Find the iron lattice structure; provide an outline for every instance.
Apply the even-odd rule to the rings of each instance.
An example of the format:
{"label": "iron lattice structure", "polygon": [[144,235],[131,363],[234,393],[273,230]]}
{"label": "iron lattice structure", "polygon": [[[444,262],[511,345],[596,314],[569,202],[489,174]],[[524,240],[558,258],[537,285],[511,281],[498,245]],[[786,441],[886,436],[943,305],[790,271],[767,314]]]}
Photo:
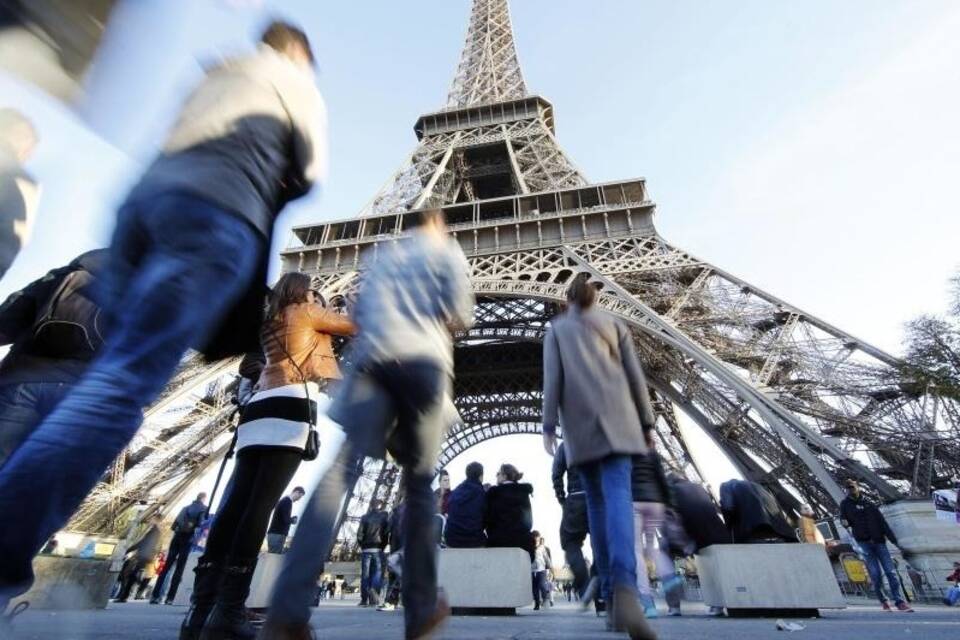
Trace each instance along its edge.
{"label": "iron lattice structure", "polygon": [[[477,303],[475,328],[457,336],[455,401],[463,422],[450,430],[440,455],[441,467],[474,444],[505,435],[539,432],[541,416],[541,343],[546,324],[559,311],[567,284],[576,273],[587,272],[603,287],[599,304],[632,327],[636,347],[647,370],[658,415],[658,436],[669,465],[689,477],[703,477],[686,446],[680,415],[710,436],[744,477],[768,486],[788,509],[806,501],[821,515],[835,512],[844,478],[856,477],[884,501],[927,493],[960,473],[960,407],[951,401],[925,397],[925,390],[901,376],[899,360],[662,239],[654,225],[654,207],[643,179],[590,184],[556,142],[552,104],[528,92],[520,69],[506,0],[474,0],[465,48],[444,110],[422,116],[413,127],[420,144],[357,217],[295,228],[297,244],[282,253],[284,269],[310,273],[329,298],[355,289],[363,254],[401,237],[425,207],[443,207],[452,231],[469,259]],[[214,461],[228,421],[209,391],[228,380],[229,366],[213,371],[189,361],[154,415],[200,388],[210,410],[189,408],[176,441],[146,434],[137,450],[150,454],[120,477],[107,479],[77,517],[95,529],[133,499],[174,491],[201,466]],[[398,480],[397,467],[388,461],[365,460],[360,480],[346,503],[334,554],[346,558],[353,550],[356,523],[373,496],[390,503]],[[140,466],[164,471],[153,486],[131,474]]]}

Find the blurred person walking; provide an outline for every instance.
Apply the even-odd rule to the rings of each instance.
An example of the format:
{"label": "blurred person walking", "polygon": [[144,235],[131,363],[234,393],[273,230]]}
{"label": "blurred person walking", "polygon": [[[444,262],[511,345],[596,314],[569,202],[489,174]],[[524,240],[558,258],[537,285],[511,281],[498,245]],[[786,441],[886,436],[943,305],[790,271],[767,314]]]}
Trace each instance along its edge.
{"label": "blurred person walking", "polygon": [[28,241],[32,230],[39,201],[39,185],[22,166],[31,158],[38,141],[37,133],[31,122],[19,111],[4,107],[0,111],[0,280]]}
{"label": "blurred person walking", "polygon": [[443,213],[439,209],[420,213],[420,222],[409,238],[384,245],[372,257],[361,282],[354,313],[360,331],[351,348],[351,367],[327,415],[342,426],[347,438],[331,467],[312,494],[275,587],[267,623],[260,637],[273,639],[309,637],[310,602],[315,581],[329,552],[343,494],[358,481],[358,462],[365,454],[383,458],[388,451],[402,467],[405,499],[404,517],[403,602],[407,640],[429,637],[449,613],[449,608],[437,598],[437,541],[432,527],[437,502],[430,488],[441,443],[448,424],[445,408],[451,394],[453,370],[452,331],[471,326],[474,301],[470,288],[468,264],[457,242],[447,236]]}
{"label": "blurred person walking", "polygon": [[243,408],[236,434],[236,462],[221,503],[208,535],[204,555],[198,560],[191,605],[181,629],[181,640],[199,636],[205,640],[254,638],[256,631],[248,621],[245,603],[271,513],[311,446],[321,392],[331,380],[341,377],[332,349],[331,335],[349,335],[355,331],[350,319],[322,307],[307,275],[294,272],[283,275],[273,289],[261,333],[261,341],[266,360],[257,391]]}
{"label": "blurred person walking", "polygon": [[103,272],[109,251],[102,249],[84,253],[66,266],[52,270],[23,289],[10,295],[0,308],[0,345],[12,344],[10,351],[0,364],[0,468],[69,392],[81,377],[103,345],[104,331],[101,309],[93,299],[92,288]]}
{"label": "blurred person walking", "polygon": [[189,554],[191,550],[194,534],[201,523],[207,512],[206,502],[207,494],[200,492],[192,503],[182,508],[178,514],[172,525],[173,536],[166,554],[163,569],[159,572],[150,600],[151,604],[158,604],[163,596],[166,578],[173,569],[170,585],[166,592],[165,604],[170,605],[174,602]]}
{"label": "blurred person walking", "polygon": [[[674,595],[682,588],[683,583],[665,549],[657,545],[658,536],[665,531],[667,509],[673,506],[673,494],[666,477],[660,457],[654,449],[652,431],[645,431],[645,437],[648,448],[647,453],[633,456],[631,474],[636,553],[638,560],[638,587],[646,618],[654,618],[658,615],[647,569],[647,562],[652,563],[660,580],[663,592],[668,601],[675,603]],[[671,605],[669,615],[679,615],[679,608]]]}
{"label": "blurred person walking", "polygon": [[159,515],[153,515],[148,521],[148,528],[138,541],[129,547],[126,552],[127,557],[122,571],[121,588],[117,596],[114,600],[115,603],[126,603],[133,588],[140,581],[143,572],[147,565],[154,560],[160,547],[161,537],[160,525],[161,519]]}
{"label": "blurred person walking", "polygon": [[610,624],[614,630],[627,631],[632,639],[652,639],[656,636],[645,620],[638,597],[637,570],[631,488],[631,456],[647,452],[643,428],[653,429],[655,419],[644,374],[636,355],[630,332],[621,322],[595,308],[597,289],[589,280],[589,273],[576,274],[567,292],[568,309],[552,320],[544,340],[543,436],[545,449],[552,457],[557,451],[557,427],[562,423],[568,464],[579,469],[586,494],[592,547],[605,601],[612,602]]}
{"label": "blurred person walking", "polygon": [[303,487],[298,486],[294,488],[289,496],[285,496],[279,500],[273,512],[267,532],[268,552],[279,554],[284,552],[287,538],[292,525],[297,523],[298,518],[292,515],[293,504],[303,498],[305,491]]}
{"label": "blurred person walking", "polygon": [[141,600],[146,598],[147,591],[149,590],[151,581],[155,579],[165,566],[165,554],[161,551],[149,561],[145,567],[137,584],[137,588],[133,598],[136,600]]}
{"label": "blurred person walking", "polygon": [[[260,325],[271,235],[275,217],[290,200],[306,194],[321,175],[325,164],[325,110],[313,76],[311,47],[305,33],[290,24],[278,22],[269,26],[256,53],[228,60],[211,69],[186,102],[164,148],[120,208],[103,289],[111,334],[101,353],[80,382],[0,469],[0,521],[17,520],[18,526],[0,528],[0,610],[11,596],[27,591],[33,579],[31,560],[44,541],[63,525],[138,429],[144,408],[156,398],[189,348],[201,348],[210,359],[243,353],[253,346]],[[32,488],[42,486],[49,499],[35,503]]]}

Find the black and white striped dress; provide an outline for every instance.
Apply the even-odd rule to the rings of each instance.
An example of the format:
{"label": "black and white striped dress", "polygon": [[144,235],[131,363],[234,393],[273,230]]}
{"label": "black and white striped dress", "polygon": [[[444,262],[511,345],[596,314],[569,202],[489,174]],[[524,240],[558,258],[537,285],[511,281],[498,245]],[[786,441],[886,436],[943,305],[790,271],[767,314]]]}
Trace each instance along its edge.
{"label": "black and white striped dress", "polygon": [[237,451],[250,447],[270,446],[304,450],[311,424],[316,424],[319,410],[325,409],[329,399],[315,382],[308,382],[309,402],[307,398],[307,391],[303,383],[291,384],[255,393],[243,409],[238,428],[237,443]]}

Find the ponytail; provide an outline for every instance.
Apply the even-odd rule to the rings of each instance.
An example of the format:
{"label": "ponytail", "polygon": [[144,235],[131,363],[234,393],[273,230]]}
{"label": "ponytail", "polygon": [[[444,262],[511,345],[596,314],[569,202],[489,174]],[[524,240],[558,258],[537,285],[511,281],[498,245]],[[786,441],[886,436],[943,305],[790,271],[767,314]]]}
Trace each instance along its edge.
{"label": "ponytail", "polygon": [[595,303],[597,295],[597,289],[590,281],[590,273],[582,272],[576,275],[567,289],[566,296],[569,303],[576,305],[582,309],[586,309],[590,307]]}

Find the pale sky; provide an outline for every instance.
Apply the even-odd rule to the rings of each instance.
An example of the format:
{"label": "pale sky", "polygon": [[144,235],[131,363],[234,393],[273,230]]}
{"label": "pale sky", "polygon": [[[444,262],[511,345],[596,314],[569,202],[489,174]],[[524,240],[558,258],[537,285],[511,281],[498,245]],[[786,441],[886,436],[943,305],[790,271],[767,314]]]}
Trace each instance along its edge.
{"label": "pale sky", "polygon": [[[667,240],[881,348],[900,354],[903,323],[918,313],[943,310],[947,279],[960,264],[956,246],[960,231],[955,192],[960,165],[960,4],[949,0],[846,0],[703,2],[692,0],[513,0],[512,8],[519,53],[529,90],[554,101],[559,142],[590,179],[599,182],[644,176],[658,208],[657,227]],[[416,143],[411,127],[419,114],[441,108],[458,59],[469,12],[469,0],[420,0],[322,3],[306,0],[243,3],[206,0],[139,0],[133,20],[148,26],[151,36],[115,44],[123,54],[96,94],[85,113],[117,146],[104,142],[63,109],[0,78],[0,99],[32,114],[44,139],[31,168],[45,188],[34,241],[0,285],[0,297],[107,239],[116,202],[157,143],[183,92],[199,74],[196,58],[243,49],[264,12],[286,14],[303,23],[313,38],[320,63],[319,83],[329,105],[331,129],[331,171],[328,185],[285,215],[285,226],[357,213]],[[558,513],[543,475],[549,464],[537,437],[517,436],[472,449],[450,465],[456,485],[468,460],[477,458],[490,468],[510,460],[537,482],[536,521],[554,548]],[[730,475],[729,466],[710,464],[707,475],[715,487]],[[703,438],[690,436],[701,458],[715,457]],[[290,235],[283,231],[275,245],[284,247]]]}

